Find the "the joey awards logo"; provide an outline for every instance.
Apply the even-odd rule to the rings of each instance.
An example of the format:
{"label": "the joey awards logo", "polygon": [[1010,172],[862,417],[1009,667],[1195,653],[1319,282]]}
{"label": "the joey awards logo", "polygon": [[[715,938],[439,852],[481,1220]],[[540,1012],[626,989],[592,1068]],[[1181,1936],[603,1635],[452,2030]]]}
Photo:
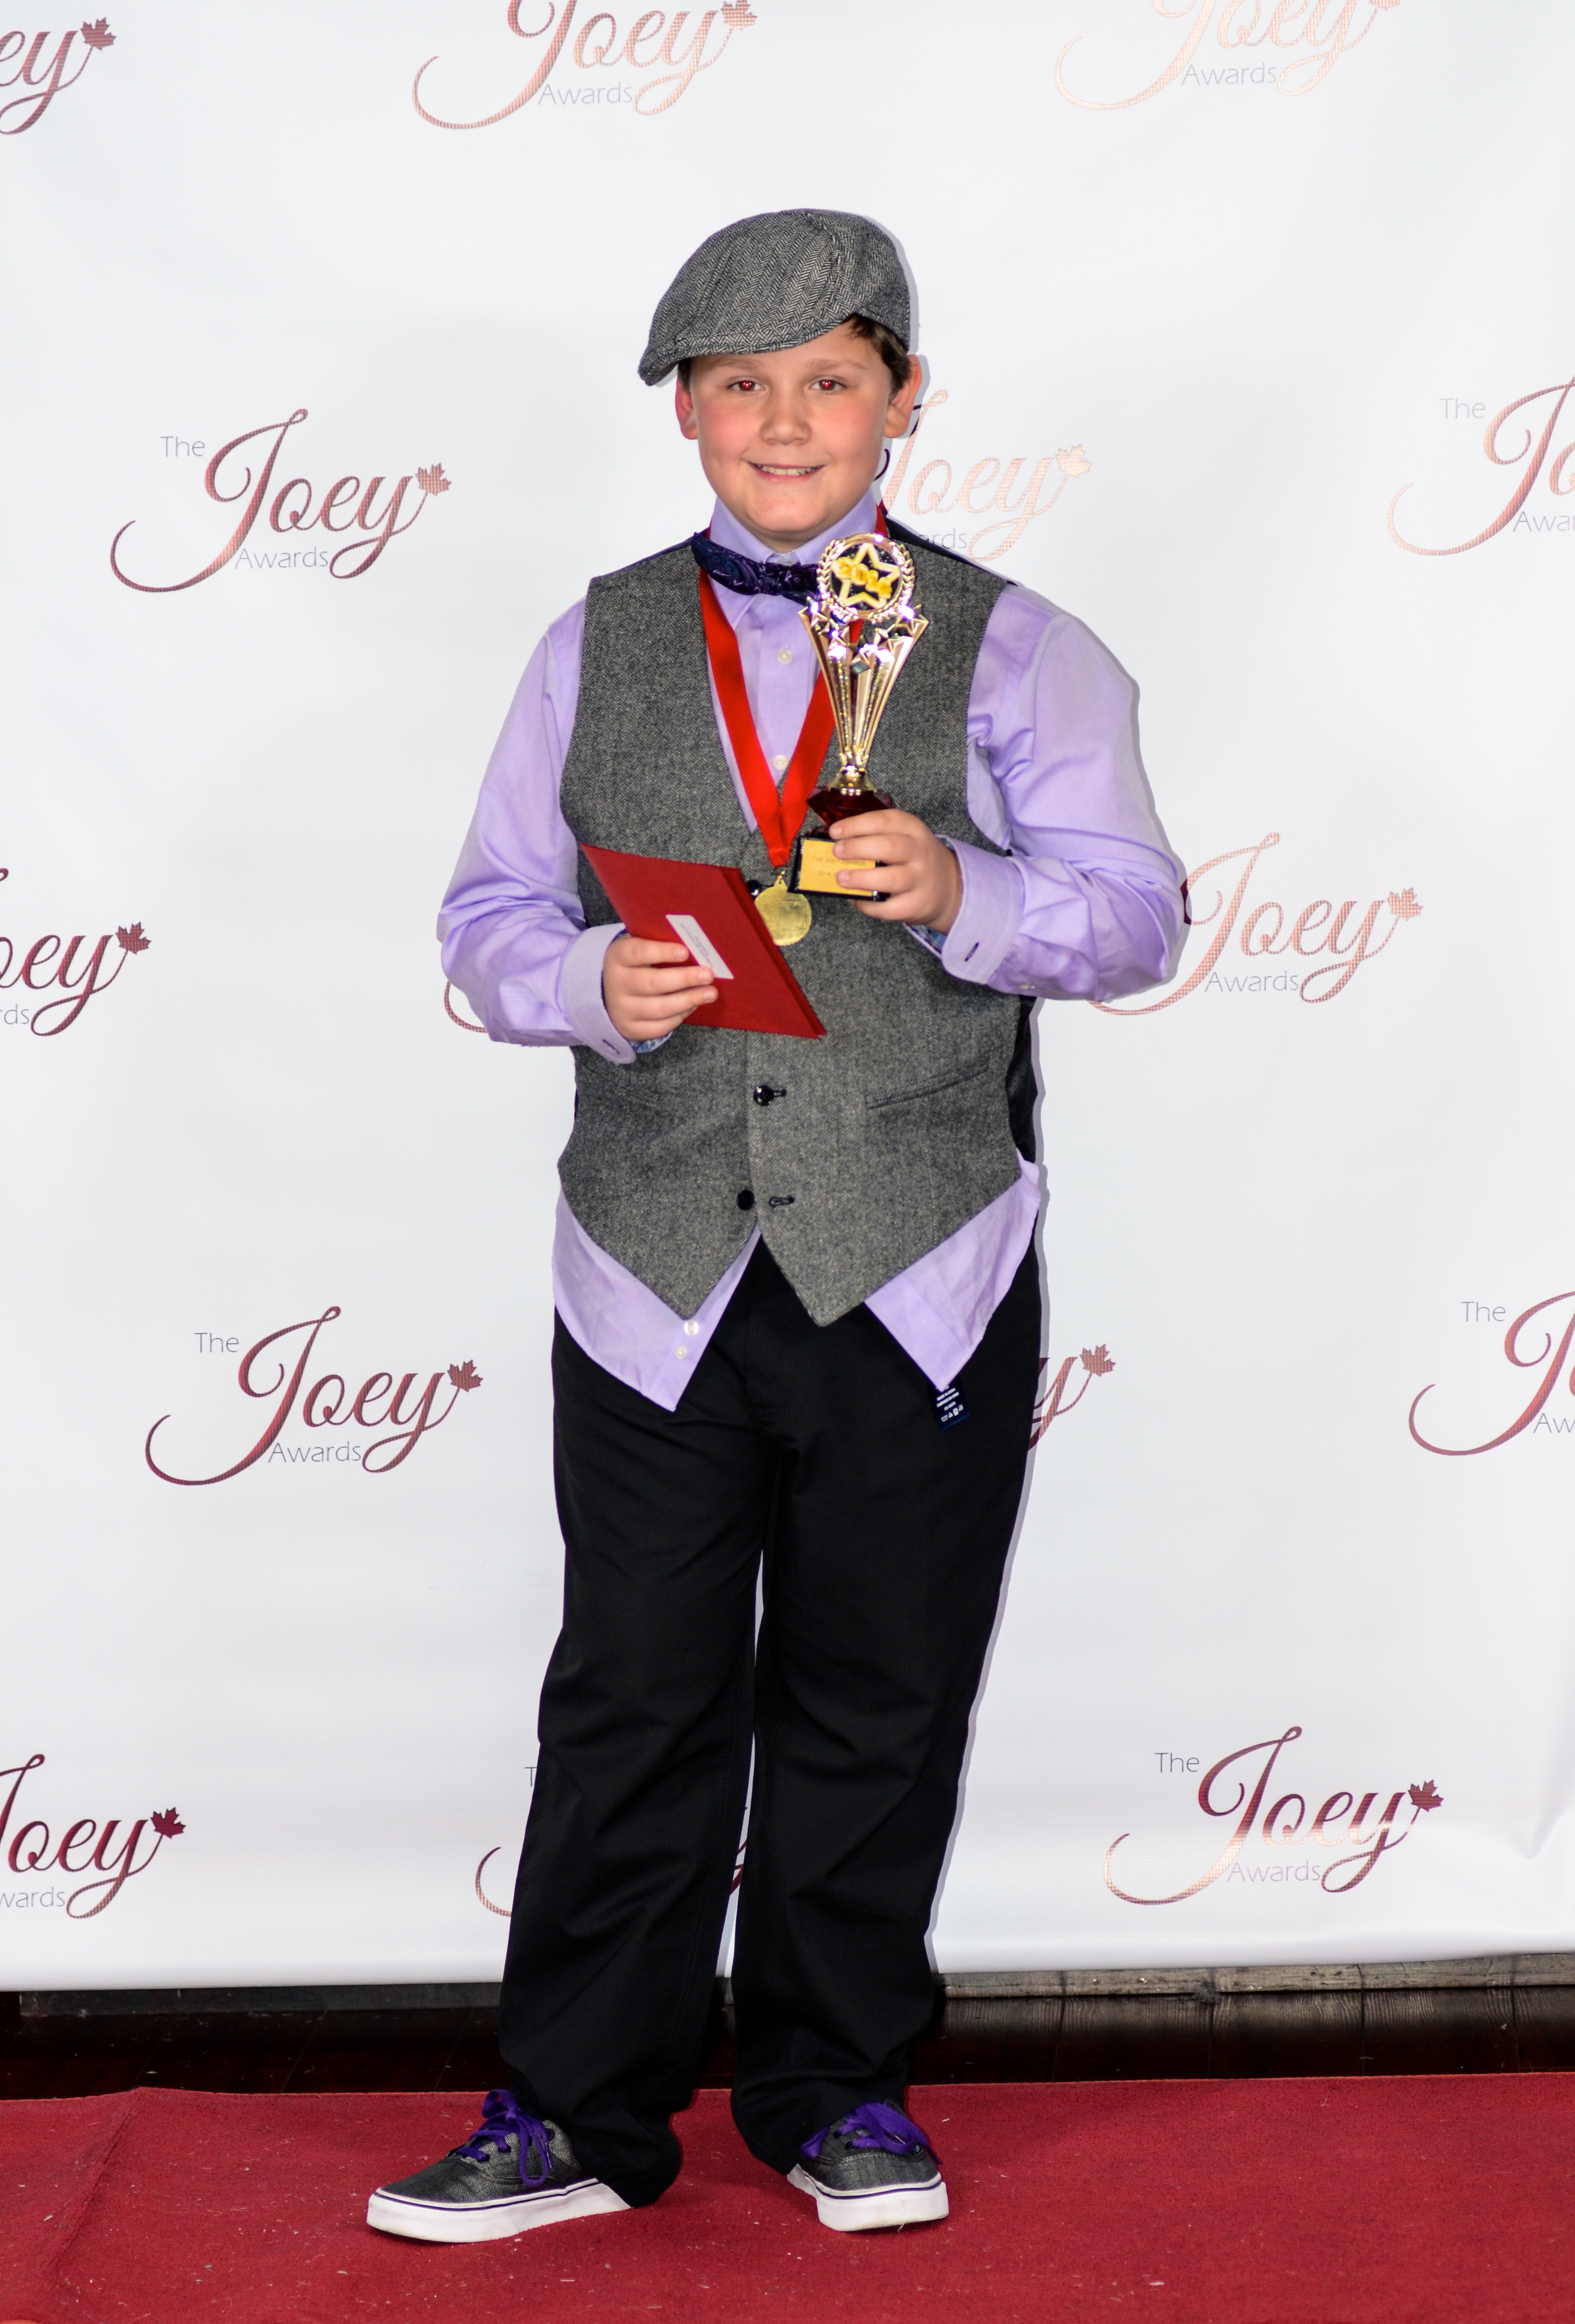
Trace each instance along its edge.
{"label": "the joey awards logo", "polygon": [[[1447,558],[1475,549],[1507,530],[1514,536],[1575,532],[1575,515],[1561,507],[1563,500],[1575,494],[1575,473],[1567,473],[1575,456],[1575,428],[1561,424],[1575,383],[1573,378],[1518,395],[1487,420],[1479,448],[1490,468],[1506,474],[1484,475],[1477,462],[1458,457],[1451,463],[1459,490],[1467,489],[1475,528],[1463,539],[1432,545],[1403,533],[1396,517],[1402,502],[1415,487],[1414,481],[1400,487],[1388,505],[1387,529],[1394,544],[1414,555]],[[1439,399],[1443,422],[1457,433],[1464,422],[1474,438],[1474,423],[1484,418],[1487,403],[1449,395]],[[1406,514],[1407,526],[1421,521],[1414,503]],[[1568,438],[1554,448],[1561,434]]]}
{"label": "the joey awards logo", "polygon": [[1398,5],[1398,0],[1152,0],[1153,13],[1171,25],[1178,18],[1187,19],[1179,48],[1167,55],[1174,31],[1156,35],[1156,76],[1128,94],[1099,97],[1071,83],[1098,67],[1080,58],[1069,75],[1068,61],[1082,35],[1066,43],[1057,59],[1055,79],[1062,97],[1086,110],[1118,110],[1139,104],[1173,88],[1202,90],[1256,88],[1288,96],[1309,94],[1323,85],[1340,60],[1366,41],[1381,17]]}
{"label": "the joey awards logo", "polygon": [[[1400,929],[1420,917],[1423,908],[1411,886],[1371,899],[1315,897],[1304,902],[1261,897],[1247,901],[1266,853],[1280,844],[1280,835],[1270,831],[1261,841],[1207,860],[1188,875],[1185,887],[1190,927],[1211,931],[1202,952],[1182,982],[1157,1001],[1133,1007],[1114,1003],[1091,1003],[1103,1012],[1130,1019],[1156,1013],[1194,997],[1266,1002],[1278,995],[1315,1005],[1336,1000],[1349,990],[1357,975],[1391,945]],[[1242,868],[1217,881],[1210,877],[1231,863]]]}
{"label": "the joey awards logo", "polygon": [[[24,1029],[42,1038],[66,1033],[79,1021],[89,1002],[115,984],[129,961],[152,947],[140,921],[133,921],[94,937],[79,933],[68,936],[51,932],[27,936],[0,934],[0,1029]],[[9,870],[0,866],[0,883],[9,879]]]}
{"label": "the joey awards logo", "polygon": [[[1475,1422],[1461,1418],[1458,1391],[1453,1395],[1439,1382],[1430,1382],[1413,1398],[1408,1416],[1409,1435],[1421,1450],[1447,1457],[1469,1457],[1493,1452],[1524,1435],[1557,1437],[1575,1435],[1575,1411],[1556,1394],[1561,1386],[1575,1397],[1575,1369],[1565,1380],[1564,1369],[1575,1346],[1575,1290],[1567,1290],[1538,1300],[1508,1321],[1501,1349],[1512,1376],[1497,1375],[1498,1387],[1473,1399]],[[1463,1300],[1464,1321],[1471,1328],[1506,1321],[1506,1307],[1475,1300]],[[1425,1399],[1435,1397],[1424,1427],[1420,1417]],[[1437,1440],[1460,1434],[1481,1440],[1463,1443]]]}
{"label": "the joey awards logo", "polygon": [[[32,1785],[25,1803],[21,1797],[29,1778],[46,1763],[46,1754],[37,1752],[0,1772],[0,1784],[10,1783],[0,1802],[0,1848],[5,1850],[0,1883],[9,1875],[24,1884],[13,1889],[0,1884],[0,1914],[60,1911],[71,1921],[95,1917],[115,1903],[130,1879],[148,1871],[165,1841],[180,1837],[186,1828],[174,1807],[129,1818],[123,1815],[74,1817],[62,1822],[62,1812]],[[32,1810],[46,1805],[52,1822]]]}
{"label": "the joey awards logo", "polygon": [[100,17],[57,36],[52,31],[11,30],[0,34],[0,91],[15,89],[19,92],[0,104],[0,135],[15,135],[36,127],[58,96],[78,84],[97,55],[115,45],[115,38],[106,18]]}
{"label": "the joey awards logo", "polygon": [[[1214,1853],[1197,1876],[1168,1893],[1152,1893],[1141,1872],[1142,1843],[1132,1849],[1133,1832],[1120,1833],[1105,1853],[1103,1877],[1110,1893],[1130,1905],[1161,1906],[1181,1904],[1216,1885],[1312,1888],[1331,1895],[1349,1895],[1369,1877],[1383,1859],[1408,1840],[1421,1820],[1445,1803],[1433,1780],[1386,1787],[1334,1788],[1312,1812],[1308,1803],[1319,1796],[1319,1787],[1279,1789],[1285,1773],[1276,1774],[1283,1752],[1303,1734],[1294,1724],[1280,1735],[1227,1752],[1203,1773],[1196,1793],[1196,1807],[1215,1828],[1199,1835]],[[1162,1777],[1195,1769],[1198,1760],[1167,1751],[1155,1754]],[[1165,1854],[1174,1860],[1179,1836],[1173,1822]],[[1216,1848],[1221,1822],[1229,1829],[1222,1846]],[[1122,1851],[1119,1880],[1112,1868]]]}
{"label": "the joey awards logo", "polygon": [[465,1031],[485,1035],[485,1028],[472,1016],[461,1014],[455,1005],[456,990],[450,982],[445,982],[443,1004],[446,1015],[454,1025]]}
{"label": "the joey awards logo", "polygon": [[[372,1370],[352,1393],[345,1374],[324,1370],[302,1392],[320,1334],[340,1316],[341,1308],[331,1305],[319,1314],[269,1332],[241,1354],[235,1382],[243,1397],[269,1407],[258,1434],[230,1460],[222,1448],[209,1474],[191,1474],[163,1464],[177,1457],[163,1443],[156,1459],[153,1443],[172,1416],[161,1416],[149,1429],[144,1445],[145,1465],[162,1481],[185,1487],[226,1482],[262,1463],[290,1471],[353,1464],[367,1474],[386,1475],[407,1462],[425,1436],[447,1422],[462,1398],[484,1385],[471,1360],[435,1369],[421,1385],[419,1372],[406,1370],[398,1379],[388,1370]],[[195,1333],[202,1355],[233,1355],[239,1339],[205,1331]],[[245,1429],[227,1434],[230,1446],[257,1426],[257,1416],[247,1414]],[[286,1439],[283,1431],[297,1414],[305,1437]],[[216,1457],[212,1453],[194,1465],[207,1468]]]}
{"label": "the joey awards logo", "polygon": [[[962,457],[929,456],[935,447],[935,417],[949,401],[949,390],[936,389],[926,398],[891,471],[879,488],[889,514],[911,522],[940,547],[958,549],[981,561],[995,561],[1015,547],[1032,523],[1055,507],[1072,481],[1088,474],[1093,466],[1081,443],[1038,456],[986,456],[965,462]],[[915,465],[921,430],[926,431],[922,453]],[[935,530],[941,519],[950,519],[949,530]]]}
{"label": "the joey awards logo", "polygon": [[719,65],[734,38],[759,21],[746,0],[723,0],[723,5],[698,11],[633,10],[622,17],[603,10],[580,10],[579,0],[509,0],[504,20],[507,31],[528,46],[526,78],[499,106],[471,118],[456,117],[438,96],[440,60],[436,53],[422,64],[412,85],[412,101],[421,120],[435,127],[456,130],[490,127],[524,110],[622,107],[646,117],[665,113],[681,99],[699,74]]}
{"label": "the joey awards logo", "polygon": [[[1093,1380],[1110,1376],[1116,1365],[1103,1342],[1083,1349],[1078,1357],[1067,1356],[1047,1383],[1043,1377],[1048,1369],[1048,1358],[1039,1360],[1040,1386],[1033,1409],[1029,1447],[1039,1444],[1055,1421],[1069,1415],[1080,1404]],[[1074,1376],[1074,1367],[1080,1372],[1075,1391],[1068,1395],[1069,1385]]]}
{"label": "the joey awards logo", "polygon": [[[345,473],[319,491],[307,475],[294,475],[275,488],[273,481],[289,433],[309,417],[302,406],[283,420],[247,429],[222,445],[207,463],[201,485],[208,500],[221,506],[242,505],[233,529],[205,564],[183,578],[161,581],[139,578],[124,567],[122,544],[138,520],[127,520],[115,534],[109,551],[110,569],[124,586],[145,594],[176,594],[205,582],[234,561],[239,570],[317,569],[339,581],[364,577],[397,538],[411,530],[429,501],[452,488],[440,463],[415,467],[396,478]],[[192,453],[206,447],[176,437],[163,438],[167,456],[171,443]],[[267,447],[242,457],[243,447],[261,442]],[[321,535],[309,549],[299,546],[307,536]]]}

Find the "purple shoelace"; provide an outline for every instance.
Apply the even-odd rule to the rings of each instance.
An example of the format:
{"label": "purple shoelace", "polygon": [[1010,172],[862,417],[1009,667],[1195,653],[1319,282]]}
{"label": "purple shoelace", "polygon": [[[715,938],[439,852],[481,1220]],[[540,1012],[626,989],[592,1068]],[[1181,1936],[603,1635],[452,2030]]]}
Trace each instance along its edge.
{"label": "purple shoelace", "polygon": [[[531,2188],[543,2184],[550,2173],[551,2161],[548,2134],[542,2120],[524,2110],[511,2090],[492,2089],[484,2096],[482,2125],[464,2144],[451,2152],[478,2163],[490,2160],[490,2152],[505,2153],[509,2135],[517,2135],[519,2141],[519,2167],[522,2183]],[[528,2167],[532,2144],[540,2156],[540,2168],[533,2175]]]}
{"label": "purple shoelace", "polygon": [[833,2130],[845,2138],[855,2151],[877,2151],[901,2155],[930,2148],[926,2135],[895,2106],[883,2100],[864,2103],[804,2143],[801,2151],[811,2161],[818,2159],[826,2138]]}

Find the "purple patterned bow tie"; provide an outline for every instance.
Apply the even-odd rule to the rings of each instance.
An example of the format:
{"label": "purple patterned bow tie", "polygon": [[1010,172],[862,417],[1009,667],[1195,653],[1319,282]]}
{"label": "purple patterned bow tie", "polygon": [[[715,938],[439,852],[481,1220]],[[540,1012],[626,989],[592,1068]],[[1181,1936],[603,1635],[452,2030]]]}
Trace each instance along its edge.
{"label": "purple patterned bow tie", "polygon": [[717,583],[738,594],[771,595],[806,603],[816,588],[816,569],[814,565],[777,565],[762,562],[726,549],[713,542],[704,531],[691,537],[690,545],[697,564]]}

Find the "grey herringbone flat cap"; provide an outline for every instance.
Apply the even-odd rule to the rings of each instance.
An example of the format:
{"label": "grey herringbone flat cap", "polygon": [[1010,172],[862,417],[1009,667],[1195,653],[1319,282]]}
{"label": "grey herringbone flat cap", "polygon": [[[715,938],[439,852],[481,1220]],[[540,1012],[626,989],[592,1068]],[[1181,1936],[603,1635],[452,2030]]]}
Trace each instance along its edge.
{"label": "grey herringbone flat cap", "polygon": [[769,353],[804,344],[859,313],[885,325],[907,346],[911,319],[907,281],[895,245],[881,227],[861,215],[798,208],[743,218],[712,235],[686,261],[658,305],[639,373],[647,384],[659,383],[684,359],[708,354]]}

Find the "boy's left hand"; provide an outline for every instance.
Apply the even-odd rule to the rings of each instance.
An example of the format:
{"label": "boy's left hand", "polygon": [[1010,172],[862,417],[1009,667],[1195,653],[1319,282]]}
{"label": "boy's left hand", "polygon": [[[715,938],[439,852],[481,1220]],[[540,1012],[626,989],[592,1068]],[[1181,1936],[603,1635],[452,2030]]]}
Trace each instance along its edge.
{"label": "boy's left hand", "polygon": [[840,872],[839,884],[847,889],[879,888],[885,901],[855,900],[855,908],[871,918],[923,925],[943,935],[951,930],[962,901],[962,876],[955,856],[918,816],[893,808],[878,810],[838,822],[832,832],[838,858],[873,859],[880,868],[878,872]]}

